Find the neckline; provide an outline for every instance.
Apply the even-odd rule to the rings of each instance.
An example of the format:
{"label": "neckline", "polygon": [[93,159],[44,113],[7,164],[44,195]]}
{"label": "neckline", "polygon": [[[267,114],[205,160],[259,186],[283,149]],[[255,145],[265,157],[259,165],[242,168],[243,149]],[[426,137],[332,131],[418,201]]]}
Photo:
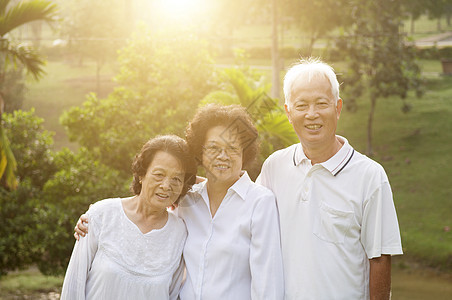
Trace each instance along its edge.
{"label": "neckline", "polygon": [[157,229],[153,229],[145,233],[143,233],[137,225],[131,220],[129,218],[125,212],[124,207],[122,201],[124,199],[120,198],[119,199],[119,203],[122,216],[126,219],[126,221],[130,224],[137,230],[140,235],[145,236],[151,235],[153,232],[157,233],[165,230],[169,223],[171,218],[170,213],[168,213],[168,217],[166,222],[161,228]]}

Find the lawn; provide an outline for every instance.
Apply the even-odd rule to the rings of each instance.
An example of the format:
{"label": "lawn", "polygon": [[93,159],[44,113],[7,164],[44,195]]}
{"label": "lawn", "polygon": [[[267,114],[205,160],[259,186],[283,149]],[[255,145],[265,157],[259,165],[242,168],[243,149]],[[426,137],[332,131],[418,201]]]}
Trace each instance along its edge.
{"label": "lawn", "polygon": [[[394,98],[380,99],[377,104],[374,126],[374,140],[375,152],[374,159],[381,163],[387,171],[392,186],[396,208],[398,213],[405,259],[420,260],[427,265],[434,266],[443,270],[452,271],[452,233],[449,228],[452,227],[452,186],[450,181],[452,158],[450,154],[452,149],[452,77],[440,77],[428,79],[426,83],[427,91],[423,98],[417,99],[411,94],[406,101],[412,105],[412,110],[408,113],[403,113],[400,109],[403,101]],[[361,152],[365,151],[368,102],[361,100],[357,114],[343,111],[340,122],[339,132],[347,136],[350,142]]]}
{"label": "lawn", "polygon": [[[64,61],[49,61],[45,69],[47,74],[39,82],[29,81],[27,85],[28,91],[22,109],[27,110],[34,106],[37,115],[45,120],[44,125],[46,129],[54,132],[55,149],[61,149],[62,147],[77,148],[76,144],[69,142],[63,127],[59,124],[59,119],[63,111],[73,106],[80,105],[85,99],[85,95],[96,90],[95,63],[86,60],[82,66],[77,65]],[[114,84],[111,77],[116,73],[114,65],[103,67],[101,74],[101,88],[99,96],[103,97],[113,90]]]}

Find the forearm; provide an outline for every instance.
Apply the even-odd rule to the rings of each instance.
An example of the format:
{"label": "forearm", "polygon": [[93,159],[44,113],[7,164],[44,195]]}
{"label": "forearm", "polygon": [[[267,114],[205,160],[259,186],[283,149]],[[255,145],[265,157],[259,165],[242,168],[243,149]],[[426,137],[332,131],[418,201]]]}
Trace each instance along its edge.
{"label": "forearm", "polygon": [[370,259],[370,276],[369,280],[370,300],[385,300],[390,299],[391,281],[391,255],[383,255],[380,257]]}

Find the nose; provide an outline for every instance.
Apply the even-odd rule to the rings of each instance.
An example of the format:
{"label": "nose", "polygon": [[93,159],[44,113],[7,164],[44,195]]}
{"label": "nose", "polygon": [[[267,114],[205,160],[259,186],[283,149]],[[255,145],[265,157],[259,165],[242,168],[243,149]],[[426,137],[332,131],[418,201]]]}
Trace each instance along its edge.
{"label": "nose", "polygon": [[217,156],[217,158],[221,159],[225,160],[223,159],[228,159],[229,157],[228,153],[227,153],[225,148],[220,148],[220,150]]}
{"label": "nose", "polygon": [[306,113],[306,118],[313,119],[317,117],[317,111],[314,105],[310,105]]}
{"label": "nose", "polygon": [[167,177],[165,177],[162,181],[160,185],[162,188],[163,189],[166,191],[171,189],[170,179]]}

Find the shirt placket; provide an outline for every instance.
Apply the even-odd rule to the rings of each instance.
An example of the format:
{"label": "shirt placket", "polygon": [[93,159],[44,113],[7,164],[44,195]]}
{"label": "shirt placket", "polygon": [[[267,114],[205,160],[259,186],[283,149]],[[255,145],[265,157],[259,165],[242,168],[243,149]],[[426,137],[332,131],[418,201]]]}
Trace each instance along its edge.
{"label": "shirt placket", "polygon": [[[197,295],[197,300],[201,300],[202,298],[202,289],[204,280],[206,273],[206,269],[208,266],[206,265],[207,257],[207,252],[208,248],[213,236],[214,231],[215,217],[211,217],[210,209],[207,205],[207,212],[209,215],[209,230],[207,234],[205,242],[203,243],[200,260],[200,266],[199,264],[197,283],[196,287]],[[229,195],[229,190],[223,201],[224,202],[226,201]],[[215,215],[216,217],[219,211],[218,212],[218,209]]]}
{"label": "shirt placket", "polygon": [[306,170],[306,174],[303,181],[301,188],[300,194],[300,198],[302,202],[306,202],[309,201],[310,193],[311,193],[312,179],[312,174],[315,169],[315,166],[311,167],[312,166],[304,166],[305,170]]}

